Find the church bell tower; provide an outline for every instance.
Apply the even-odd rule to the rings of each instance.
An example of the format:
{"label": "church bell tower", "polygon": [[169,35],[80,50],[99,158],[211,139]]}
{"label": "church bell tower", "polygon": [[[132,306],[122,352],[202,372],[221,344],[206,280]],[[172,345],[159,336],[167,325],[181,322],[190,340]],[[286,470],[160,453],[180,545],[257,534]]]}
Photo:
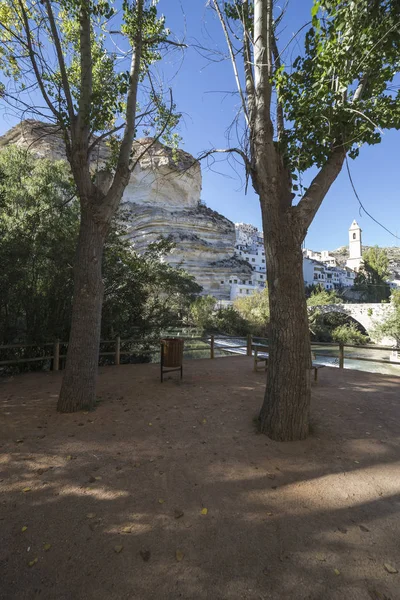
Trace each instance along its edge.
{"label": "church bell tower", "polygon": [[362,263],[362,242],[361,235],[362,231],[358,223],[354,220],[351,225],[349,229],[349,258],[346,263],[346,266],[356,271],[359,270]]}

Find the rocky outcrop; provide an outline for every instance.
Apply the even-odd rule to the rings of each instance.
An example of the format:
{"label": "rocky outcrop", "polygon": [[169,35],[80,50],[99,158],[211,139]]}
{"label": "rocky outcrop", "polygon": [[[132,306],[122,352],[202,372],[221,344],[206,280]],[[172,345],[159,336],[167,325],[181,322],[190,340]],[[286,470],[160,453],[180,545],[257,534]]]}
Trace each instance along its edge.
{"label": "rocky outcrop", "polygon": [[[167,259],[170,264],[179,265],[192,274],[203,288],[203,293],[211,294],[220,299],[230,299],[230,280],[250,280],[252,273],[250,265],[234,255],[235,235],[234,224],[225,217],[205,206],[200,202],[201,184],[201,171],[199,162],[186,152],[169,148],[151,138],[144,138],[136,141],[132,152],[136,164],[122,199],[122,206],[129,216],[128,234],[137,252],[143,252],[150,243],[162,236],[171,238],[175,244],[175,248]],[[41,157],[53,159],[65,159],[65,152],[60,130],[54,126],[35,121],[28,120],[9,130],[0,140],[0,148],[10,144],[26,147]],[[96,163],[96,167],[105,165],[109,155],[107,146],[100,144],[93,159]]]}

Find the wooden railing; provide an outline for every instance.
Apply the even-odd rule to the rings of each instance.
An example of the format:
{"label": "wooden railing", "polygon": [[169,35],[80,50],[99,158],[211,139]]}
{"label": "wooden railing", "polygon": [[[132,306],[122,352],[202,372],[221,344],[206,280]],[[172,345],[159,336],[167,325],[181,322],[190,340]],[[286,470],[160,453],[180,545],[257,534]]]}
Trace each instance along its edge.
{"label": "wooden railing", "polygon": [[[257,337],[249,335],[245,338],[238,336],[230,336],[210,334],[204,334],[200,336],[194,335],[190,336],[178,335],[188,343],[185,347],[185,352],[191,354],[200,351],[209,353],[209,358],[213,360],[217,356],[231,355],[236,353],[252,357],[254,344],[268,344],[267,338]],[[37,344],[13,344],[0,346],[0,354],[7,350],[19,352],[27,348],[34,348],[38,351],[43,351],[43,355],[30,357],[22,356],[0,360],[0,367],[37,362],[53,361],[50,368],[54,371],[58,371],[62,365],[61,361],[66,358],[66,350],[68,342],[57,341]],[[114,365],[120,365],[122,356],[135,356],[135,352],[132,347],[137,346],[136,355],[142,346],[142,353],[151,354],[156,354],[159,348],[158,339],[153,336],[149,338],[131,338],[122,340],[118,336],[113,340],[101,340],[99,357],[110,357]],[[346,348],[356,348],[363,351],[367,350],[395,352],[397,348],[378,346],[358,346],[351,344],[343,344],[323,342],[311,342],[312,349],[317,346],[335,349],[338,351],[337,358],[339,368],[344,368],[344,359],[395,365],[397,362],[375,358],[356,355],[346,355]],[[243,339],[243,343],[229,344],[221,344],[221,340],[240,340]],[[318,351],[316,356],[332,358],[334,354]],[[112,350],[101,351],[101,346],[105,345],[112,346]],[[191,345],[201,341],[201,345]],[[129,349],[123,348],[131,344]],[[244,350],[238,353],[237,350]]]}

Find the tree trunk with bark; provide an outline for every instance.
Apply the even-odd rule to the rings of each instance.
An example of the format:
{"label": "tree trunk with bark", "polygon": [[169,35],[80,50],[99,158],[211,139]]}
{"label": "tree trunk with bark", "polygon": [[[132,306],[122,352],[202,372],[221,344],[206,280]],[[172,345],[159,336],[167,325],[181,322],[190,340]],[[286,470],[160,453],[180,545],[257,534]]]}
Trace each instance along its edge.
{"label": "tree trunk with bark", "polygon": [[68,348],[66,367],[59,398],[57,410],[61,412],[75,412],[84,408],[89,409],[93,408],[95,403],[101,326],[101,317],[103,297],[102,260],[105,239],[108,227],[102,223],[96,222],[91,207],[83,205],[81,209],[81,219],[77,251],[74,268],[74,295],[70,338]]}
{"label": "tree trunk with bark", "polygon": [[301,440],[307,438],[309,426],[311,350],[303,275],[303,259],[301,245],[302,235],[300,226],[295,222],[296,216],[294,207],[289,207],[285,210],[273,209],[269,206],[267,216],[264,220],[265,243],[270,312],[269,356],[265,397],[259,418],[261,430],[274,440],[283,441]]}

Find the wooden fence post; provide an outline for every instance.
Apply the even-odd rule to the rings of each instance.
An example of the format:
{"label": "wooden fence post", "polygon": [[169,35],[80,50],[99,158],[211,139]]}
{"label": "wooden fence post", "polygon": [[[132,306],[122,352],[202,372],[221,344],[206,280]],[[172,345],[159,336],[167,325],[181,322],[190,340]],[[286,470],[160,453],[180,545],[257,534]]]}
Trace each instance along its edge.
{"label": "wooden fence post", "polygon": [[117,336],[115,344],[115,365],[120,365],[120,336]]}
{"label": "wooden fence post", "polygon": [[60,345],[59,340],[56,340],[54,344],[53,351],[53,371],[59,371],[59,367]]}
{"label": "wooden fence post", "polygon": [[252,356],[252,336],[253,335],[249,334],[247,336],[247,356]]}
{"label": "wooden fence post", "polygon": [[344,346],[341,342],[339,345],[339,368],[343,369],[344,367]]}
{"label": "wooden fence post", "polygon": [[211,335],[210,342],[210,358],[213,359],[214,359],[214,335]]}

